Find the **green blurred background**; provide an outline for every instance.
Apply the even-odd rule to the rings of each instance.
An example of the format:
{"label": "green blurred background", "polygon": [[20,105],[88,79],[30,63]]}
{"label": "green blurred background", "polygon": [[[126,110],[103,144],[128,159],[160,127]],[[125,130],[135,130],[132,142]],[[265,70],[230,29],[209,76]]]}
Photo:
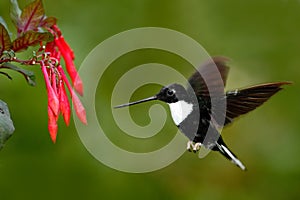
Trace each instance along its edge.
{"label": "green blurred background", "polygon": [[[169,28],[184,33],[201,43],[211,55],[224,55],[232,58],[228,84],[228,88],[236,88],[263,82],[286,80],[295,82],[278,94],[262,107],[241,118],[223,131],[223,137],[231,148],[247,166],[248,171],[244,173],[217,153],[212,153],[203,159],[199,159],[194,154],[186,153],[171,165],[161,170],[144,174],[129,174],[110,169],[93,158],[82,144],[77,134],[73,122],[67,128],[60,118],[57,144],[53,145],[47,132],[47,98],[43,80],[39,69],[33,69],[37,75],[37,87],[29,87],[19,74],[12,73],[13,81],[8,80],[2,75],[0,79],[0,98],[8,103],[17,130],[0,153],[0,200],[15,199],[173,199],[296,199],[300,197],[300,133],[299,114],[300,91],[298,82],[300,77],[299,53],[300,45],[300,0],[254,0],[250,1],[230,0],[225,1],[217,0],[179,0],[167,1],[145,0],[110,1],[96,0],[77,1],[67,0],[43,0],[47,15],[56,17],[65,37],[76,53],[76,63],[78,67],[86,56],[98,43],[119,32],[137,27],[154,26]],[[141,52],[134,52],[117,60],[111,67],[103,81],[107,83],[116,79],[115,74],[133,67],[137,64],[158,61],[182,70],[186,63],[181,59],[165,52],[145,50]],[[97,92],[97,103],[98,116],[110,116],[109,109],[101,110],[101,106],[108,107],[111,88],[107,87]],[[133,118],[141,125],[148,123],[147,107],[140,106],[132,111]],[[116,128],[116,124],[112,121],[105,125],[112,130],[111,138],[125,148],[122,133]],[[155,84],[138,89],[133,98],[145,97],[156,92],[159,87]],[[13,27],[9,20],[9,0],[0,0],[0,15],[6,19],[12,32]],[[173,137],[165,135],[162,139],[151,141],[160,147]],[[167,133],[176,131],[169,118],[166,127],[163,131]],[[193,72],[188,66],[184,75],[188,76]],[[22,6],[31,1],[20,0]]]}

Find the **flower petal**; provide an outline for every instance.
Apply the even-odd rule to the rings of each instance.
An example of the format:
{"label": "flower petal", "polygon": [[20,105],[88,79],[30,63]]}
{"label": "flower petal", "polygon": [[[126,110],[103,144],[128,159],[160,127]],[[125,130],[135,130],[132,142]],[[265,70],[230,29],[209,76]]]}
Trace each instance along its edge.
{"label": "flower petal", "polygon": [[57,83],[56,74],[55,73],[51,73],[51,79],[52,85],[51,85],[53,90],[55,93],[58,98],[58,92]]}
{"label": "flower petal", "polygon": [[41,67],[43,75],[44,75],[45,83],[46,83],[46,87],[48,95],[48,103],[50,107],[56,116],[57,115],[59,114],[59,101],[57,96],[51,85],[49,78],[49,76],[45,65],[42,65]]}
{"label": "flower petal", "polygon": [[76,59],[75,58],[75,55],[73,51],[69,45],[65,40],[63,36],[61,36],[57,39],[59,39],[63,49],[68,52],[71,56],[72,60]]}
{"label": "flower petal", "polygon": [[45,47],[45,51],[46,53],[50,53],[50,56],[58,60],[59,62],[61,54],[58,50],[57,52],[57,48],[56,45],[54,41],[50,42],[48,42]]}
{"label": "flower petal", "polygon": [[83,94],[83,85],[81,80],[79,76],[78,75],[76,68],[73,61],[73,51],[69,49],[71,48],[66,48],[65,44],[67,43],[63,42],[62,43],[61,37],[60,38],[56,38],[55,41],[56,44],[64,59],[68,73],[72,81],[74,89],[82,96]]}
{"label": "flower petal", "polygon": [[86,112],[84,107],[78,97],[75,93],[73,93],[72,98],[72,100],[76,114],[80,120],[83,124],[87,125]]}
{"label": "flower petal", "polygon": [[66,68],[71,79],[73,84],[74,89],[82,96],[83,94],[83,86],[82,81],[78,74],[73,61],[72,60],[69,54],[64,54],[62,51],[62,57],[63,55],[66,64]]}
{"label": "flower petal", "polygon": [[68,80],[61,66],[58,66],[57,68],[61,75],[63,80],[66,84],[71,95],[72,100],[76,114],[82,123],[87,124],[86,113],[85,109],[78,97],[72,88],[71,85]]}
{"label": "flower petal", "polygon": [[70,105],[63,82],[61,81],[60,85],[59,86],[59,90],[60,110],[64,118],[64,120],[67,126],[69,125],[71,112]]}
{"label": "flower petal", "polygon": [[57,118],[50,107],[49,105],[48,108],[48,128],[50,135],[51,139],[53,142],[54,144],[56,141],[58,127],[57,124]]}

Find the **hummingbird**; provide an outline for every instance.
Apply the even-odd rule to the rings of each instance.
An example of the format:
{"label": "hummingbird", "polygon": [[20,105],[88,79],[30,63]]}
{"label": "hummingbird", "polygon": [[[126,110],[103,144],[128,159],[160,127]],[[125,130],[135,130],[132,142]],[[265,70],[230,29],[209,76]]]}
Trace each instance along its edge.
{"label": "hummingbird", "polygon": [[[260,84],[240,89],[231,90],[226,92],[224,90],[229,70],[227,63],[229,59],[225,57],[218,56],[213,58],[201,65],[199,69],[188,79],[188,83],[186,87],[176,83],[165,86],[154,96],[137,101],[116,106],[113,108],[120,108],[155,100],[159,100],[168,104],[170,109],[172,118],[175,124],[180,130],[189,140],[187,144],[187,151],[197,152],[202,147],[219,152],[229,160],[243,170],[247,170],[245,166],[227,146],[220,134],[219,129],[233,122],[238,117],[255,109],[264,103],[272,96],[282,89],[283,85],[291,84],[288,82],[275,82]],[[212,102],[224,102],[226,106],[223,112],[213,111],[212,106]],[[209,81],[209,84],[204,81]]]}

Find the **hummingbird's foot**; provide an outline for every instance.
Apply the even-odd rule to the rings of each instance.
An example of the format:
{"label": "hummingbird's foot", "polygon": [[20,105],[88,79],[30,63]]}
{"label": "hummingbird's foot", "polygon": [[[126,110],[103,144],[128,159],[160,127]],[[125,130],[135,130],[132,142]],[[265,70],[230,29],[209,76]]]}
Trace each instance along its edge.
{"label": "hummingbird's foot", "polygon": [[187,146],[187,150],[190,152],[194,152],[195,153],[200,150],[200,148],[202,144],[198,142],[199,143],[195,143],[192,141],[188,141]]}
{"label": "hummingbird's foot", "polygon": [[193,152],[195,153],[200,150],[201,144],[202,143],[195,143],[193,146]]}
{"label": "hummingbird's foot", "polygon": [[187,146],[187,150],[190,152],[192,152],[192,150],[194,147],[193,141],[188,141]]}

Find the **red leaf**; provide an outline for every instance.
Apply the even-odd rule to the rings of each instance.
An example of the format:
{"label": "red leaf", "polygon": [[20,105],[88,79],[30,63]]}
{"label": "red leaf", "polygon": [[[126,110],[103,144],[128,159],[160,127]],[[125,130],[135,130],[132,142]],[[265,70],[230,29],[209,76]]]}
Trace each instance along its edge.
{"label": "red leaf", "polygon": [[20,23],[18,29],[18,33],[22,33],[26,32],[30,30],[37,30],[40,24],[43,19],[45,14],[42,2],[41,0],[35,0],[35,1],[26,6],[22,11],[22,13],[20,17]]}
{"label": "red leaf", "polygon": [[0,23],[0,54],[1,56],[4,50],[9,50],[11,47],[11,43],[10,38],[8,32],[5,27],[5,26]]}
{"label": "red leaf", "polygon": [[20,17],[22,12],[19,7],[17,0],[10,0],[11,4],[10,9],[10,15],[12,20],[17,28],[19,27],[20,23]]}
{"label": "red leaf", "polygon": [[12,45],[12,49],[16,52],[27,49],[30,46],[34,46],[40,43],[41,42],[48,42],[52,40],[53,40],[53,38],[52,34],[47,32],[43,33],[32,31],[28,31],[22,36],[13,41]]}
{"label": "red leaf", "polygon": [[45,27],[49,28],[56,24],[57,20],[55,17],[48,17],[44,19],[39,26],[41,27]]}

